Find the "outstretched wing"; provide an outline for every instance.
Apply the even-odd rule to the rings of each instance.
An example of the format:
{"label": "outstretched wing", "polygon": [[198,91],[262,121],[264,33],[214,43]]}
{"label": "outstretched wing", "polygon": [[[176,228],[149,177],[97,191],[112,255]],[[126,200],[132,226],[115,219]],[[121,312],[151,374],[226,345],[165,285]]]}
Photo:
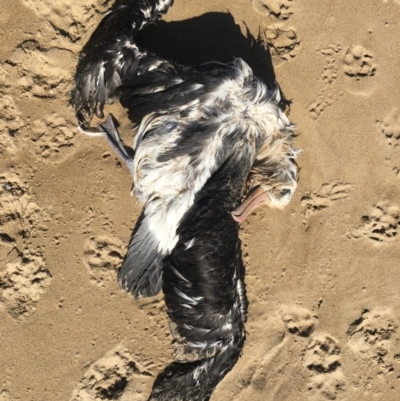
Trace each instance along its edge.
{"label": "outstretched wing", "polygon": [[70,103],[74,106],[79,123],[84,127],[89,126],[93,113],[103,119],[103,110],[105,102],[114,96],[118,87],[122,85],[137,86],[155,85],[169,77],[178,75],[173,64],[137,46],[134,40],[136,34],[146,25],[159,19],[173,3],[173,0],[117,0],[105,16],[84,47],[80,54],[75,77],[75,87],[72,92]]}

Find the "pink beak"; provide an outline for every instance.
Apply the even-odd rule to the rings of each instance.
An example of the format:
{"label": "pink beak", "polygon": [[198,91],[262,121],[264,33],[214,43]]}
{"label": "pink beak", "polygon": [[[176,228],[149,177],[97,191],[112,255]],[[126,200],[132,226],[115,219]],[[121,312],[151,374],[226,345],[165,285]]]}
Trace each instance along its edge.
{"label": "pink beak", "polygon": [[233,211],[231,213],[234,220],[240,223],[244,221],[249,215],[255,209],[263,204],[272,202],[268,194],[265,190],[260,187],[258,187],[248,195],[246,199]]}

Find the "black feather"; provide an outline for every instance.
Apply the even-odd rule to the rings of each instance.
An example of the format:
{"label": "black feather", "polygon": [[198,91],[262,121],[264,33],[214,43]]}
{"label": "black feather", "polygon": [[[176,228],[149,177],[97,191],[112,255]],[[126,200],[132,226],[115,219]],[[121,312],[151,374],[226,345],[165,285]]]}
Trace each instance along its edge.
{"label": "black feather", "polygon": [[94,113],[102,119],[104,105],[107,100],[115,96],[117,88],[122,85],[144,85],[164,80],[166,75],[171,76],[177,73],[173,64],[137,46],[134,41],[135,35],[145,26],[161,17],[173,3],[173,0],[162,1],[158,0],[117,0],[96,29],[87,43],[81,51],[75,77],[75,88],[72,92],[70,103],[74,106],[80,125],[88,126]]}
{"label": "black feather", "polygon": [[146,297],[155,295],[160,291],[162,284],[162,262],[164,255],[158,249],[158,242],[151,231],[149,229],[146,217],[143,217],[138,224],[138,228],[135,230],[129,245],[127,253],[118,275],[118,281],[120,285],[124,290],[133,294],[136,298],[141,296]]}
{"label": "black feather", "polygon": [[[166,197],[161,186],[153,193],[156,179],[140,187],[140,178],[136,184],[136,193],[148,206],[156,198],[160,203],[150,205],[156,209],[179,201],[181,195],[195,194],[194,201],[182,218],[175,233],[175,221],[171,226],[170,235],[175,234],[178,241],[172,251],[160,252],[155,227],[150,228],[144,213],[131,240],[127,254],[118,276],[120,285],[136,297],[156,295],[162,286],[169,316],[172,322],[177,341],[184,346],[184,358],[169,365],[156,379],[150,400],[171,401],[203,401],[209,399],[215,387],[238,360],[245,341],[244,325],[247,304],[238,228],[230,213],[240,202],[244,185],[254,162],[268,135],[273,135],[262,128],[267,120],[257,121],[263,106],[272,106],[264,110],[276,117],[276,126],[271,128],[288,137],[287,147],[291,141],[289,125],[279,112],[279,91],[276,86],[270,90],[254,76],[246,63],[239,59],[227,64],[215,62],[193,67],[185,67],[159,57],[135,44],[135,35],[142,27],[155,20],[171,5],[173,0],[117,0],[94,33],[81,53],[75,79],[76,85],[71,101],[75,108],[80,125],[88,125],[94,113],[101,117],[106,100],[117,95],[130,114],[142,117],[154,113],[140,126],[136,140],[136,155],[142,153],[142,159],[134,159],[142,176],[154,169],[168,165],[173,167],[147,177],[168,180],[183,165],[188,174],[181,176],[182,185]],[[112,119],[100,126],[121,156],[129,161]],[[270,162],[278,174],[287,174],[287,166],[293,164],[285,155],[281,167],[276,159]],[[176,136],[173,144],[158,146],[152,139],[170,140],[172,133]],[[200,155],[212,159],[208,166],[202,167]],[[199,178],[204,180],[212,174],[202,189],[198,191]],[[250,118],[247,110],[261,106]],[[186,165],[175,163],[179,158],[189,160]],[[209,149],[215,149],[212,155],[205,154]],[[215,138],[214,146],[205,146]]]}
{"label": "black feather", "polygon": [[252,163],[246,158],[239,158],[234,155],[210,178],[202,190],[197,194],[194,204],[184,216],[178,228],[179,242],[170,255],[165,258],[163,274],[163,289],[169,316],[176,326],[177,337],[186,344],[186,353],[198,352],[198,360],[194,362],[175,362],[168,366],[156,379],[150,399],[159,401],[180,400],[203,401],[209,399],[215,387],[235,364],[240,355],[245,339],[244,327],[246,300],[239,281],[243,278],[244,270],[242,262],[238,232],[238,225],[232,218],[229,211],[235,208],[240,201],[243,187]]}

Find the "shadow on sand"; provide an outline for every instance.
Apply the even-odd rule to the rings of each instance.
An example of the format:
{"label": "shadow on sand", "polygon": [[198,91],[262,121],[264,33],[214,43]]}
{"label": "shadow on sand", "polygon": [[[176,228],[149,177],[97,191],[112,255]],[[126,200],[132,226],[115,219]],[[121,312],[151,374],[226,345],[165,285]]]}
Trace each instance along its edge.
{"label": "shadow on sand", "polygon": [[235,57],[239,57],[249,64],[255,75],[259,77],[267,84],[276,80],[269,51],[266,49],[262,59],[268,60],[267,64],[262,64],[254,55],[254,45],[258,42],[247,30],[247,36],[243,35],[239,26],[235,22],[231,14],[218,12],[210,12],[197,17],[181,21],[170,22],[160,21],[143,29],[136,37],[137,44],[168,60],[173,60],[185,65],[193,66],[212,61],[231,62]]}

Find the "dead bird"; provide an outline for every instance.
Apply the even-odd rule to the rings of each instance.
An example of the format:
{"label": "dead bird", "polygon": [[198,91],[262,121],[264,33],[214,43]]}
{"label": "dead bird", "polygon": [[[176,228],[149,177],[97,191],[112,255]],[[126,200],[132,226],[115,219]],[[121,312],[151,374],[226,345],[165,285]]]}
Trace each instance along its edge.
{"label": "dead bird", "polygon": [[[122,287],[136,296],[149,296],[157,294],[161,287],[162,260],[177,244],[176,228],[180,219],[193,202],[196,193],[208,179],[237,148],[250,147],[249,155],[254,159],[253,176],[260,179],[253,183],[257,189],[245,204],[232,213],[235,219],[243,220],[259,200],[268,201],[272,207],[282,207],[288,203],[296,185],[295,151],[292,147],[293,127],[280,108],[281,97],[278,85],[272,84],[270,89],[259,79],[253,76],[251,69],[243,60],[237,59],[227,64],[212,62],[195,67],[182,66],[163,59],[136,45],[134,41],[135,34],[146,25],[158,19],[173,2],[165,0],[117,0],[101,22],[80,54],[71,101],[75,108],[81,129],[86,133],[93,134],[89,126],[93,113],[102,118],[105,102],[119,91],[120,99],[132,108],[145,108],[150,112],[142,119],[134,142],[135,158],[131,158],[121,143],[114,121],[110,118],[100,126],[100,131],[127,164],[133,176],[135,194],[145,205],[144,217],[139,228],[130,243],[128,252],[119,274],[119,281]],[[100,134],[97,127],[94,134]]]}
{"label": "dead bird", "polygon": [[[281,108],[281,94],[277,84],[267,85],[253,75],[251,68],[240,58],[228,63],[211,62],[197,66],[184,66],[164,59],[137,45],[134,40],[136,33],[146,25],[157,20],[172,4],[172,0],[117,0],[97,28],[81,52],[75,78],[75,87],[71,98],[81,129],[88,134],[103,135],[127,165],[133,176],[135,194],[145,206],[142,220],[131,240],[127,254],[118,275],[120,286],[137,297],[155,295],[163,288],[169,315],[189,353],[198,352],[197,360],[190,362],[174,362],[156,379],[151,400],[207,400],[218,383],[236,362],[244,341],[245,298],[237,222],[243,221],[254,208],[264,203],[281,209],[289,202],[297,184],[296,150],[292,147],[294,136],[293,127]],[[125,107],[146,110],[145,116],[138,127],[134,141],[134,158],[127,153],[120,139],[115,120],[111,117],[94,129],[89,126],[94,113],[102,119],[106,100],[118,95]],[[242,203],[241,196],[246,180],[253,186]]]}

